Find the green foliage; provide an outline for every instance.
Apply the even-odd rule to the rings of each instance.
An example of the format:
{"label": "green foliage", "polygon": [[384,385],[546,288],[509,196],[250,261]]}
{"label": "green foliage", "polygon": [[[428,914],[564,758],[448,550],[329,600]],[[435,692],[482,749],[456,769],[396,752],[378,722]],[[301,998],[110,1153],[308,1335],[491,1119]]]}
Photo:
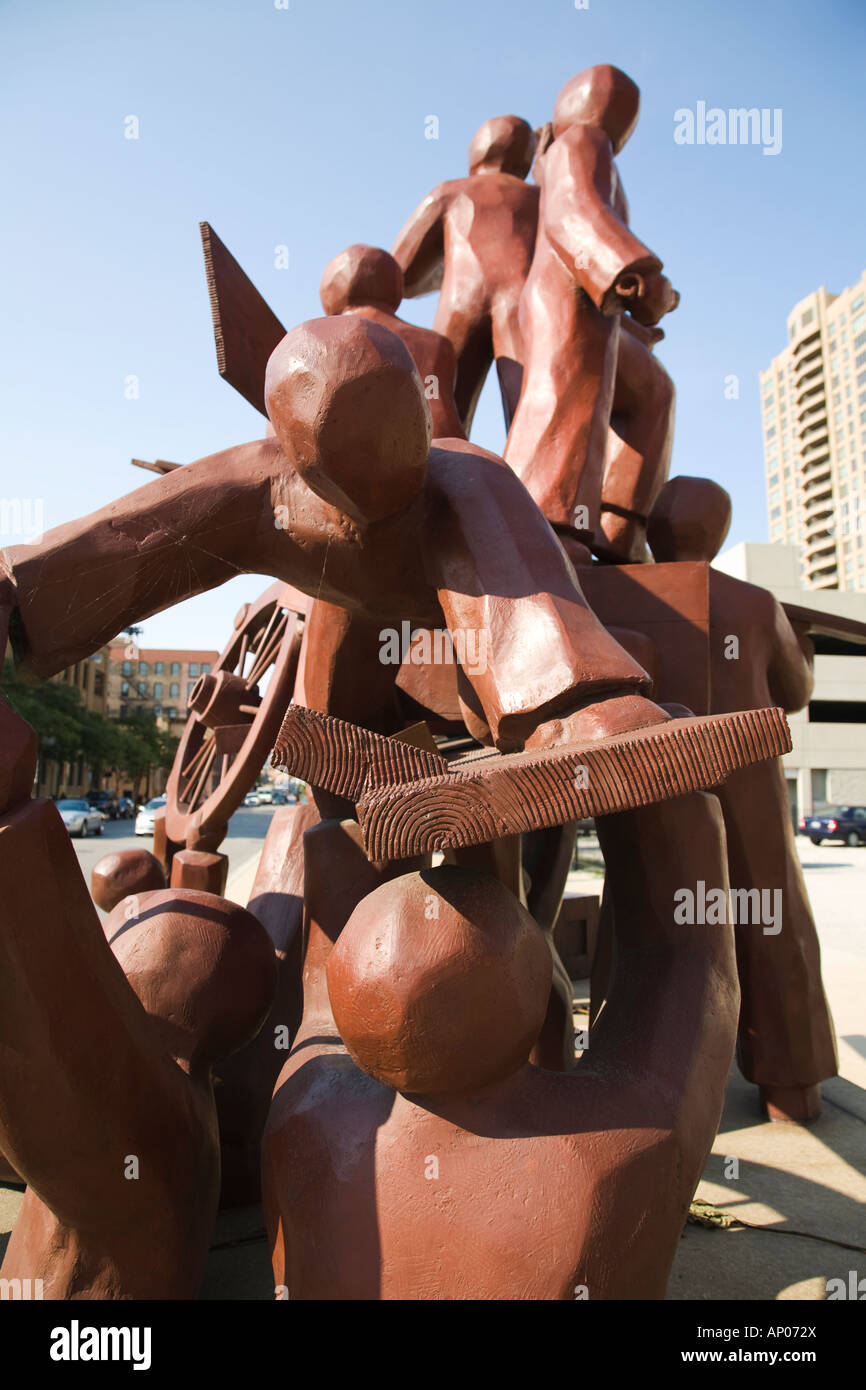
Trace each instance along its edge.
{"label": "green foliage", "polygon": [[137,785],[154,768],[171,766],[178,740],[160,730],[152,716],[138,712],[122,722],[111,721],[84,706],[79,690],[62,682],[50,681],[35,686],[24,683],[17,677],[12,662],[4,662],[1,697],[33,727],[38,737],[42,756],[59,761],[74,762],[80,758],[91,767],[96,782],[108,769],[124,773]]}

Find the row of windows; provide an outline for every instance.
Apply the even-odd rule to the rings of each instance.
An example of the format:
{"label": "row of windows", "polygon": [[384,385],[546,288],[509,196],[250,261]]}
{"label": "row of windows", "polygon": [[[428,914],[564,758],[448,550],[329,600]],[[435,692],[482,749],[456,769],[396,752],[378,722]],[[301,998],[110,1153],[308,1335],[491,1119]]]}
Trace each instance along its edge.
{"label": "row of windows", "polygon": [[[127,677],[133,674],[133,664],[137,665],[137,675],[142,676],[149,675],[149,666],[146,661],[132,662],[126,659],[122,664],[122,674]],[[188,667],[188,674],[193,677],[210,672],[211,668],[210,663],[189,662]],[[176,676],[181,675],[181,662],[171,662],[169,675]],[[154,675],[160,676],[164,674],[164,664],[161,660],[154,664]]]}
{"label": "row of windows", "polygon": [[[163,706],[159,705],[153,707],[153,713],[156,717],[164,715],[173,720],[178,718],[178,711],[177,707],[164,708]],[[122,721],[130,715],[136,711],[125,704],[121,704],[120,709],[120,717]]]}
{"label": "row of windows", "polygon": [[[147,684],[140,680],[136,685],[136,692],[139,699],[147,699],[149,694]],[[161,700],[163,695],[163,686],[161,682],[155,682],[152,689],[152,696],[155,701]],[[173,698],[180,698],[180,686],[178,682],[171,682],[169,689],[169,695]],[[121,681],[121,694],[124,698],[130,694],[131,685],[130,681]]]}

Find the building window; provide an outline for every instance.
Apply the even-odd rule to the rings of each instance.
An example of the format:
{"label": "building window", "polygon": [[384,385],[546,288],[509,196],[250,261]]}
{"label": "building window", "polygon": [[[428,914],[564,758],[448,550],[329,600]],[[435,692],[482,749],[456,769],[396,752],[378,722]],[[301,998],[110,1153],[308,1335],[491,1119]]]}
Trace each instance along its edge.
{"label": "building window", "polygon": [[131,661],[125,660],[122,664],[122,675],[127,677],[131,675]]}
{"label": "building window", "polygon": [[188,672],[189,676],[193,677],[197,677],[198,673],[198,663],[194,662],[189,662]]}
{"label": "building window", "polygon": [[154,666],[154,671],[156,675],[163,675],[163,661],[157,661]]}
{"label": "building window", "polygon": [[101,697],[104,693],[104,673],[100,671],[96,671],[94,678],[94,696]]}
{"label": "building window", "polygon": [[180,674],[180,662],[171,662],[170,673],[172,676],[176,676]]}
{"label": "building window", "polygon": [[121,686],[121,693],[122,697],[127,697],[129,693],[130,686],[128,681],[122,681]]}
{"label": "building window", "polygon": [[803,313],[801,320],[801,326],[805,327],[814,320],[814,309],[809,309]]}
{"label": "building window", "polygon": [[140,681],[137,685],[137,694],[140,699],[146,698],[147,694],[146,682]]}
{"label": "building window", "polygon": [[176,707],[171,707],[169,710],[169,717],[173,720],[177,718],[178,711]]}
{"label": "building window", "polygon": [[154,715],[157,717],[161,716],[162,712],[162,707],[159,703],[154,706]]}
{"label": "building window", "polygon": [[203,675],[209,673],[211,669],[210,663],[201,663],[201,674]]}
{"label": "building window", "polygon": [[776,427],[774,426],[767,431],[767,439],[770,440],[775,436],[776,432]]}
{"label": "building window", "polygon": [[148,675],[148,665],[146,661],[139,661],[139,675],[144,676]]}
{"label": "building window", "polygon": [[170,686],[170,696],[174,698],[179,698],[179,682],[172,682]]}
{"label": "building window", "polygon": [[155,700],[160,700],[162,696],[162,682],[155,682],[153,689],[153,695]]}

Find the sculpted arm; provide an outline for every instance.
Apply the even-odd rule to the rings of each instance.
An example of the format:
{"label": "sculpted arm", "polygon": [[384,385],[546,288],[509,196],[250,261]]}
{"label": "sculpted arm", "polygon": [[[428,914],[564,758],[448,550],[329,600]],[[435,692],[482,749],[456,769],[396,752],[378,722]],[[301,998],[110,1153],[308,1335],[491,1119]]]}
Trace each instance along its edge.
{"label": "sculpted arm", "polygon": [[[275,530],[274,508],[281,457],[276,440],[263,440],[224,451],[169,473],[90,515],[48,531],[38,545],[13,547],[0,556],[0,568],[14,584],[16,607],[9,628],[18,661],[25,672],[37,678],[47,678],[93,652],[127,626],[245,572],[268,573],[281,533]],[[291,542],[282,534],[282,548],[288,552]]]}
{"label": "sculpted arm", "polygon": [[[557,253],[598,308],[608,316],[627,308],[641,318],[636,301],[646,297],[640,277],[665,281],[659,274],[663,262],[633,235],[614,207],[618,201],[612,146],[603,131],[586,126],[574,127],[552,145],[546,154],[542,216],[546,233]],[[673,303],[661,307],[654,303],[646,309],[657,318]]]}
{"label": "sculpted arm", "polygon": [[408,220],[394,243],[392,254],[401,266],[404,276],[404,295],[409,299],[439,290],[442,282],[444,251],[444,218],[448,201],[444,185],[438,185],[421,203]]}
{"label": "sculpted arm", "polygon": [[792,624],[780,603],[774,599],[774,626],[771,661],[768,670],[768,682],[772,699],[790,714],[805,707],[811,696],[814,685],[814,645],[804,628],[798,629]]}
{"label": "sculpted arm", "polygon": [[732,927],[727,924],[727,896],[717,924],[712,910],[698,910],[699,879],[707,892],[728,890],[727,850],[722,815],[717,798],[699,792],[642,809],[597,818],[599,840],[604,854],[615,922],[613,968],[606,1002],[590,1035],[589,1067],[619,1076],[618,1090],[625,1123],[638,1095],[655,1096],[656,1114],[700,1153],[712,1143],[735,1042],[739,1000]]}
{"label": "sculpted arm", "polygon": [[[123,1173],[125,1156],[153,1149],[143,1126],[178,1128],[178,1082],[148,1044],[149,1020],[106,942],[69,838],[53,802],[28,802],[0,820],[0,877],[4,886],[0,911],[0,1149],[60,1220],[71,1226],[89,1222],[114,1197],[118,1205],[137,1183],[128,1184]],[[141,1174],[153,1198],[156,1174]],[[78,1177],[69,1182],[70,1161]]]}

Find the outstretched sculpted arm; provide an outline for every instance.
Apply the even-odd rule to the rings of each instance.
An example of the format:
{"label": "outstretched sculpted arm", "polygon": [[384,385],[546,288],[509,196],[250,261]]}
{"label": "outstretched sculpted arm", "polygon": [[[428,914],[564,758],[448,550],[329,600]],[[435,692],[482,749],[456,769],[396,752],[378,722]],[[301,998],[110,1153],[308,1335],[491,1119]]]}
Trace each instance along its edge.
{"label": "outstretched sculpted arm", "polygon": [[[92,514],[49,531],[38,545],[9,548],[0,561],[15,587],[17,608],[10,627],[17,659],[24,672],[38,678],[48,677],[97,650],[125,627],[245,572],[270,573],[277,543],[287,553],[293,546],[286,534],[275,530],[274,481],[281,471],[281,454],[276,440],[267,439],[231,448],[166,474]],[[303,582],[302,549],[294,546],[300,564],[299,587]],[[293,479],[281,479],[281,489],[291,488]]]}
{"label": "outstretched sculpted arm", "polygon": [[542,221],[553,247],[599,310],[612,314],[630,305],[619,297],[617,287],[625,276],[661,271],[662,261],[633,235],[615,209],[616,175],[611,142],[601,129],[576,125],[553,143],[545,156]]}
{"label": "outstretched sculpted arm", "polygon": [[391,253],[401,266],[404,277],[404,297],[413,298],[436,291],[441,287],[443,271],[444,247],[444,216],[448,201],[444,185],[439,185],[431,191],[412,214],[396,239]]}

